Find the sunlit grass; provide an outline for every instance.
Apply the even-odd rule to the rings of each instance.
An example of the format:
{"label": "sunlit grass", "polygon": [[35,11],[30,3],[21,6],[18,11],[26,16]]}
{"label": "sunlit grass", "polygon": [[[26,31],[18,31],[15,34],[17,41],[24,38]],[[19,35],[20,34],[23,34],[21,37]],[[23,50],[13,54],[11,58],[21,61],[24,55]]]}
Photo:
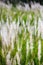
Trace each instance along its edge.
{"label": "sunlit grass", "polygon": [[[38,22],[40,22],[40,20],[42,24],[41,18],[42,20],[40,10],[34,11],[36,10],[22,11],[15,8],[11,8],[11,9],[0,7],[0,65],[10,65],[8,64],[13,65],[41,65],[43,62],[43,39],[41,39],[42,37],[40,35],[42,35],[42,32],[40,31],[39,38],[38,36],[38,30],[39,32],[38,26]],[[40,38],[41,44],[41,57],[39,60],[38,55],[38,50],[39,52],[38,48],[39,44],[38,46],[38,41]],[[1,57],[2,55],[2,59]],[[39,27],[40,29],[40,26]],[[43,28],[42,29],[43,31]]]}

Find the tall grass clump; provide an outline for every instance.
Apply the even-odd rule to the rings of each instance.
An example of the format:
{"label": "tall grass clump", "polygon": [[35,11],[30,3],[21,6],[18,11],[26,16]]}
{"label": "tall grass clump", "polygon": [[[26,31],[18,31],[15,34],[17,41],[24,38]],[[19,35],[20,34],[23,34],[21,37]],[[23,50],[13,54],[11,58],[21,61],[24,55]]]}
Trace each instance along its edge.
{"label": "tall grass clump", "polygon": [[14,7],[8,8],[9,7],[5,8],[7,7],[1,7],[0,5],[0,65],[10,65],[8,64],[13,65],[43,65],[43,25],[42,27],[43,23],[42,13],[41,15],[42,10],[38,9],[34,10],[36,9],[31,9],[27,11],[18,10],[17,8],[12,8]]}

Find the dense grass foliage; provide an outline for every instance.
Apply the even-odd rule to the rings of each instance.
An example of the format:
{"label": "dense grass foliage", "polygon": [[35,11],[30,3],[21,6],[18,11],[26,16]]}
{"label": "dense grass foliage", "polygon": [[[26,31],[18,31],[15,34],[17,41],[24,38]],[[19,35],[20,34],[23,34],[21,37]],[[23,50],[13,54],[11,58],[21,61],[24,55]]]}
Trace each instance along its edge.
{"label": "dense grass foliage", "polygon": [[12,7],[11,9],[4,7],[0,7],[0,65],[10,65],[8,64],[13,65],[43,65],[43,33],[42,35],[43,31],[42,32],[43,28],[42,29],[39,25],[40,22],[43,23],[43,18],[42,17],[39,9],[35,10],[31,10],[31,9],[28,11],[22,11]]}

